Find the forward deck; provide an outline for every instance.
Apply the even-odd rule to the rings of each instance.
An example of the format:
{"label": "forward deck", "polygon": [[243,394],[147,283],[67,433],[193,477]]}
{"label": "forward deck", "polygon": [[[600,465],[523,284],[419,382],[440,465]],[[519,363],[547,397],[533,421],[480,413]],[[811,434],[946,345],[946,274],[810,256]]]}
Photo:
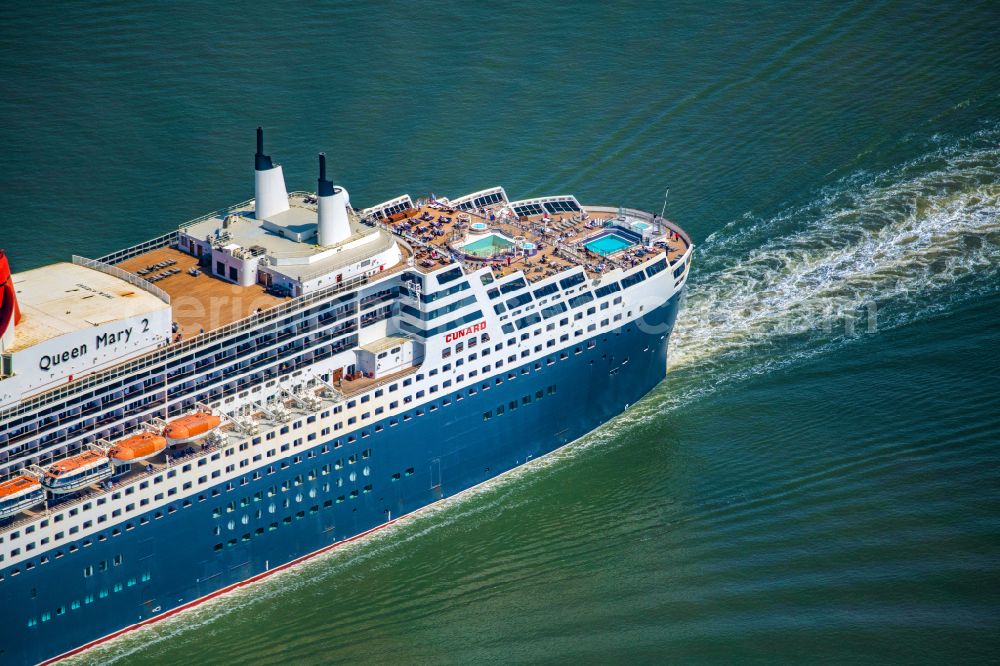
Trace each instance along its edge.
{"label": "forward deck", "polygon": [[[643,248],[641,242],[633,242],[626,248],[603,256],[586,247],[592,236],[615,231],[615,223],[624,222],[618,212],[598,207],[585,207],[582,213],[548,216],[536,215],[513,218],[490,217],[473,211],[459,211],[439,205],[430,204],[402,211],[388,218],[385,225],[394,232],[413,241],[415,246],[415,267],[423,272],[432,272],[452,262],[452,258],[457,258],[472,269],[490,264],[497,277],[520,269],[531,282],[544,279],[576,265],[582,265],[592,277],[617,267],[626,268],[641,262],[651,252],[666,251],[669,263],[673,263],[682,257],[689,247],[689,241],[664,220],[662,238],[654,241],[651,248]],[[471,240],[488,234],[499,234],[523,247],[528,244],[530,251],[513,250],[488,258],[477,258],[466,253],[462,248]]]}

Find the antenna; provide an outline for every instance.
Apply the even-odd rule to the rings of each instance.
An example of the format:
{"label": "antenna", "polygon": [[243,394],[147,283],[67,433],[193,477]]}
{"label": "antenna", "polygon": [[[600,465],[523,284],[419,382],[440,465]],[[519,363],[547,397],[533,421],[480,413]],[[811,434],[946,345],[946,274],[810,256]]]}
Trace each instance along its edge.
{"label": "antenna", "polygon": [[661,214],[660,217],[663,218],[665,214],[666,206],[667,208],[667,202],[669,194],[669,186],[666,190],[664,200],[663,206],[661,210]]}

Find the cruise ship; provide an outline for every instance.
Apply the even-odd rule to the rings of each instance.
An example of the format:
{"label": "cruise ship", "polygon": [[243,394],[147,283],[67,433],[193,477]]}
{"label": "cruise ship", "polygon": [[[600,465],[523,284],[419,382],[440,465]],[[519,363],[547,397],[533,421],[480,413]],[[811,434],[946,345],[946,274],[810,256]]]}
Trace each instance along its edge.
{"label": "cruise ship", "polygon": [[666,377],[668,342],[688,274],[693,246],[686,232],[660,215],[626,207],[582,204],[571,194],[512,200],[500,186],[457,197],[403,195],[361,210],[352,206],[347,190],[327,178],[324,154],[319,154],[316,192],[287,192],[282,168],[267,155],[259,127],[254,164],[254,198],[182,224],[165,235],[93,260],[84,257],[12,274],[20,259],[0,254],[0,592],[5,609],[0,630],[0,664],[32,664],[56,661],[299,563],[564,446],[626,410]]}

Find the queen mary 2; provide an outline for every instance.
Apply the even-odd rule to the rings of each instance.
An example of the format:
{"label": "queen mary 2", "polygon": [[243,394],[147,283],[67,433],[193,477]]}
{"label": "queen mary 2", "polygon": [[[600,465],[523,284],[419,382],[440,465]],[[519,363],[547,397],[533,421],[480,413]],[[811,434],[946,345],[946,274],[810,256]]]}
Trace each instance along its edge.
{"label": "queen mary 2", "polygon": [[362,210],[352,206],[347,190],[327,179],[325,155],[320,155],[316,192],[287,192],[282,168],[267,155],[258,128],[253,199],[192,220],[157,238],[92,260],[82,257],[14,274],[0,253],[0,593],[5,608],[0,629],[0,663],[27,664],[56,660],[261,578],[545,455],[607,422],[659,384],[666,375],[668,342],[688,273],[693,245],[684,230],[659,215],[621,206],[583,205],[571,194],[511,200],[501,186],[454,198],[400,196]]}

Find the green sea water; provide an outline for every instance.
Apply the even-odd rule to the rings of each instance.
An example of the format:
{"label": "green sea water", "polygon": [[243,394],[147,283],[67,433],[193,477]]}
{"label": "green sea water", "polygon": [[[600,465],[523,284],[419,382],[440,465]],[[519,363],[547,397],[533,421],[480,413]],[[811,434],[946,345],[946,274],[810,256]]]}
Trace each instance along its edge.
{"label": "green sea water", "polygon": [[502,183],[513,198],[574,192],[583,202],[660,210],[669,186],[667,214],[691,232],[697,246],[687,297],[673,337],[668,379],[646,399],[583,440],[520,471],[314,561],[85,654],[76,663],[172,664],[621,662],[626,663],[982,663],[1000,660],[1000,8],[996,2],[622,3],[236,3],[26,3],[6,8],[0,30],[0,242],[17,271],[80,254],[94,257],[168,231],[181,221],[252,196],[253,129],[260,123],[292,189],[315,188],[315,152],[326,151],[332,174],[360,207],[404,193],[455,196]]}

